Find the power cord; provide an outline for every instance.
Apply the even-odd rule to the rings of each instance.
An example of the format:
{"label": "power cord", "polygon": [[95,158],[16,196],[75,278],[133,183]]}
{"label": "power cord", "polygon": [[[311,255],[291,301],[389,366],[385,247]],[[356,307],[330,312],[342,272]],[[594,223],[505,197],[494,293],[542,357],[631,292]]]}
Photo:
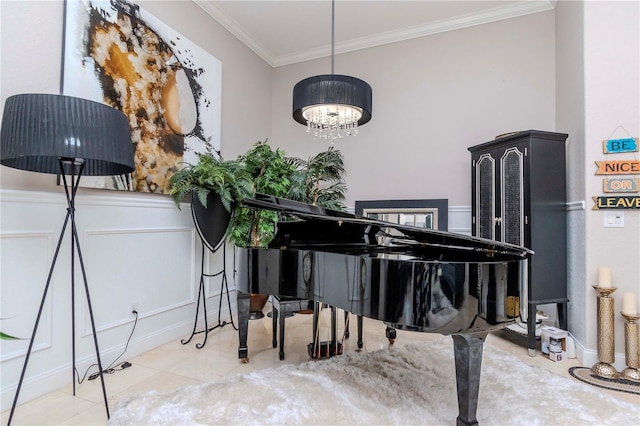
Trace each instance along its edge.
{"label": "power cord", "polygon": [[[135,310],[131,311],[135,316],[134,326],[133,324],[132,330],[128,338],[124,349],[122,353],[106,368],[101,372],[104,374],[111,374],[125,369],[131,367],[132,364],[126,361],[120,363],[114,366],[115,363],[123,356],[127,349],[136,327],[138,320],[138,312]],[[78,384],[82,384],[87,377],[90,369],[94,367],[98,367],[98,364],[93,364],[88,367],[83,376],[81,380],[79,377],[79,374],[76,368],[75,370],[76,376],[78,380]],[[100,371],[97,371],[88,376],[88,380],[94,380],[100,376]]]}

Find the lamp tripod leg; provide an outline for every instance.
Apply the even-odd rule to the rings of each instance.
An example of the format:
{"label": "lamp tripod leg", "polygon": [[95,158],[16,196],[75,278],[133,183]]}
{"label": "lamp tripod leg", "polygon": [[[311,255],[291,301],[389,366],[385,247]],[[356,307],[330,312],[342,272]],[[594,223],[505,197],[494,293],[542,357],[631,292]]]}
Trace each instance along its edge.
{"label": "lamp tripod leg", "polygon": [[73,394],[75,396],[76,363],[75,356],[75,255],[76,249],[82,272],[92,328],[93,336],[98,364],[100,371],[100,375],[107,417],[110,417],[104,381],[102,364],[101,362],[93,313],[89,292],[85,269],[75,223],[74,208],[74,202],[79,177],[77,181],[72,180],[71,189],[71,193],[65,179],[64,183],[68,206],[65,218],[48,275],[32,334],[16,391],[8,421],[8,426],[11,424],[30,357],[44,306],[50,285],[53,273],[68,224],[71,218],[71,301],[72,308],[71,312],[72,332],[72,372]]}
{"label": "lamp tripod leg", "polygon": [[10,425],[14,414],[20,392],[35,339],[36,334],[50,284],[53,272],[64,236],[65,231],[70,217],[70,213],[67,213],[61,232],[48,275],[40,305],[26,355],[24,364],[20,376],[8,421],[8,425]]}
{"label": "lamp tripod leg", "polygon": [[[75,246],[76,248],[75,239],[75,235],[76,229],[74,224],[75,220],[73,207],[68,207],[68,213],[71,218],[71,267],[70,271],[71,277],[71,288],[70,292],[71,300],[71,334],[72,356],[72,392],[73,396],[76,396],[76,348],[75,344],[76,340],[76,336],[75,332],[76,328],[75,320],[76,316],[75,311]],[[71,201],[67,201],[71,206],[73,202]]]}
{"label": "lamp tripod leg", "polygon": [[[108,420],[110,416],[107,399],[102,366],[98,344],[94,317],[90,297],[86,272],[82,256],[75,219],[75,199],[85,164],[84,161],[78,163],[75,159],[71,160],[59,159],[60,172],[63,179],[68,208],[67,209],[67,217],[71,217],[71,276],[72,324],[72,359],[73,369],[72,376],[73,388],[73,394],[75,397],[75,373],[76,369],[75,348],[75,250],[77,247],[77,254],[81,269],[91,323],[92,331],[105,405]],[[67,161],[71,166],[71,180],[69,185],[66,178],[64,165]]]}
{"label": "lamp tripod leg", "polygon": [[[103,369],[101,361],[94,318],[90,296],[86,274],[78,237],[74,218],[72,218],[72,232],[77,250],[78,258],[81,268],[84,284],[85,291],[91,324],[93,337],[96,353],[97,360],[103,395],[107,417],[108,420],[110,416],[104,379]],[[74,370],[75,368],[75,359],[74,361]],[[75,388],[75,380],[74,382],[74,390]]]}

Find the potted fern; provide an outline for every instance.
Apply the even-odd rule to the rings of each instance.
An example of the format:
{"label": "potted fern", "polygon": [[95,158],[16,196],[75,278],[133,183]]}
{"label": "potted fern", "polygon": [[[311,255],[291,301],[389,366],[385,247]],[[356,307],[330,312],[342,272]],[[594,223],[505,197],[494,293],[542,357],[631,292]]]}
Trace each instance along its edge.
{"label": "potted fern", "polygon": [[[293,157],[287,157],[284,151],[278,149],[274,150],[264,141],[256,144],[253,148],[240,158],[248,172],[252,175],[256,192],[294,200],[338,210],[345,210],[342,202],[346,188],[343,177],[345,171],[341,152],[332,147],[306,160]],[[251,210],[240,208],[230,224],[230,234],[237,246],[265,247],[272,239],[278,217],[276,212],[261,210]],[[260,318],[268,297],[261,295],[250,295],[250,318]]]}
{"label": "potted fern", "polygon": [[[305,160],[294,157],[287,157],[285,152],[279,149],[272,149],[266,141],[257,142],[254,147],[238,159],[251,178],[255,192],[295,200],[336,210],[346,210],[342,201],[345,197],[346,187],[343,176],[345,172],[342,153],[332,147]],[[260,211],[241,208],[237,211],[230,225],[230,238],[237,246],[266,247],[272,238],[275,224],[278,219],[277,214],[271,211]]]}
{"label": "potted fern", "polygon": [[[280,149],[272,149],[266,141],[259,141],[248,151],[235,160],[225,161],[208,147],[205,153],[198,155],[198,163],[188,164],[170,178],[170,193],[179,209],[181,201],[190,195],[195,224],[203,235],[202,228],[206,226],[214,228],[211,246],[215,246],[225,235],[238,247],[266,247],[272,239],[278,215],[273,211],[245,209],[237,206],[245,198],[252,197],[256,192],[296,200],[337,210],[345,210],[342,202],[346,188],[342,177],[344,170],[342,154],[332,147],[306,160],[288,156]],[[254,318],[258,318],[268,297],[252,294],[250,310]],[[199,220],[200,215],[207,220]]]}
{"label": "potted fern", "polygon": [[[282,197],[286,197],[290,187],[290,177],[295,168],[291,159],[287,158],[285,152],[279,149],[272,149],[266,141],[259,141],[248,151],[238,159],[252,180],[253,188],[255,192]],[[276,221],[278,220],[277,213],[271,211],[242,208],[238,208],[231,220],[229,235],[229,239],[234,242],[237,247],[266,247],[273,237]],[[251,319],[257,319],[264,316],[262,311],[268,299],[268,295],[252,294],[250,298],[249,315]]]}
{"label": "potted fern", "polygon": [[345,197],[346,187],[343,176],[345,172],[342,153],[332,147],[311,157],[307,160],[293,159],[296,170],[291,176],[291,183],[288,198],[310,204],[325,207],[334,210],[344,211],[346,208],[342,201]]}
{"label": "potted fern", "polygon": [[[279,149],[272,149],[269,145],[267,140],[257,142],[253,147],[238,159],[251,178],[254,192],[287,198],[291,185],[291,176],[295,170],[295,160],[287,157],[285,152]],[[230,225],[230,238],[237,246],[266,247],[273,237],[274,227],[278,218],[276,212],[239,208],[234,216]]]}
{"label": "potted fern", "polygon": [[170,194],[179,209],[182,201],[190,196],[194,221],[200,230],[206,230],[206,243],[213,249],[226,234],[234,209],[242,199],[253,196],[253,185],[251,176],[247,173],[242,163],[237,160],[224,160],[208,147],[206,152],[197,154],[198,162],[194,164],[187,164],[170,178]]}

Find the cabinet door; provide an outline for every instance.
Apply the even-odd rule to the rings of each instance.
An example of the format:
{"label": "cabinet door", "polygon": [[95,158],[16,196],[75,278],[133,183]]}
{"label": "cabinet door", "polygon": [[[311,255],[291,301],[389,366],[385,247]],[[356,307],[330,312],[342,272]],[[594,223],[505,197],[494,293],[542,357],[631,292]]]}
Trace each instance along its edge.
{"label": "cabinet door", "polygon": [[[472,197],[473,232],[475,236],[517,244],[521,244],[524,235],[522,227],[524,214],[523,192],[524,174],[524,152],[521,147],[492,148],[485,152],[479,151],[473,154]],[[480,302],[480,311],[484,318],[490,323],[516,317],[521,313],[516,301],[521,299],[520,282],[520,267],[506,264],[479,264],[470,278]]]}
{"label": "cabinet door", "polygon": [[500,210],[498,219],[496,221],[499,231],[499,240],[505,242],[517,245],[525,245],[524,230],[526,222],[524,203],[524,179],[526,147],[524,144],[519,144],[505,149],[499,154],[498,181],[499,187],[498,189]]}
{"label": "cabinet door", "polygon": [[480,153],[474,156],[473,185],[473,232],[475,236],[492,239],[518,245],[525,245],[525,227],[527,218],[525,214],[525,192],[526,144],[522,143],[505,148],[492,150],[484,153]]}
{"label": "cabinet door", "polygon": [[484,238],[492,239],[496,239],[495,229],[496,207],[496,163],[494,155],[490,152],[478,154],[474,161],[473,179],[474,183],[473,188],[474,193],[473,208],[473,235]]}

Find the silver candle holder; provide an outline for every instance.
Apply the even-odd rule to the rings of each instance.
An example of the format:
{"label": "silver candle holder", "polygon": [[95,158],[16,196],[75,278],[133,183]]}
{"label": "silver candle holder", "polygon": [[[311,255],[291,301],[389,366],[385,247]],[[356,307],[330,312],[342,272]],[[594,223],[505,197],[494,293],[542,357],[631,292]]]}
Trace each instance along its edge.
{"label": "silver candle holder", "polygon": [[640,318],[640,314],[630,314],[621,312],[621,315],[626,319],[625,328],[625,357],[627,369],[626,367],[620,375],[622,378],[640,383],[640,370],[639,345],[638,324],[635,322]]}
{"label": "silver candle holder", "polygon": [[597,298],[597,352],[598,362],[591,367],[591,372],[598,377],[611,378],[616,378],[619,374],[612,364],[615,362],[615,338],[614,315],[614,299],[608,296],[618,288],[612,287],[607,287],[593,286],[594,289],[600,293]]}

